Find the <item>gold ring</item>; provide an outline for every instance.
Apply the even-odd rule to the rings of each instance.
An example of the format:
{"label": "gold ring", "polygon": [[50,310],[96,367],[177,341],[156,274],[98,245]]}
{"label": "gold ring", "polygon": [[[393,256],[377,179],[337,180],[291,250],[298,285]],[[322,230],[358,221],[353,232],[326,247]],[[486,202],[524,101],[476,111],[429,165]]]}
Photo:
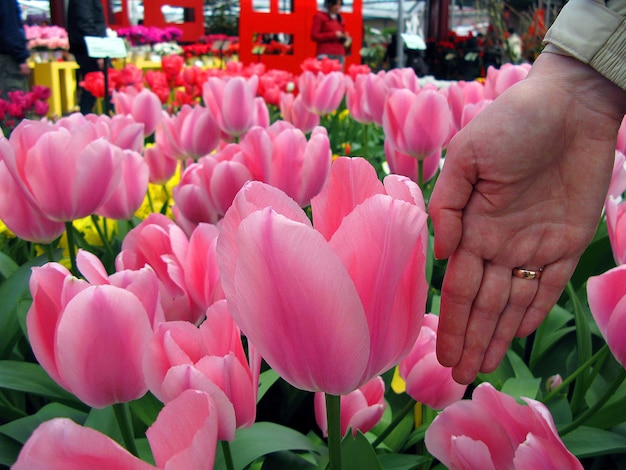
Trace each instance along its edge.
{"label": "gold ring", "polygon": [[523,279],[529,280],[540,279],[542,272],[542,268],[538,270],[532,270],[521,268],[514,268],[512,271],[513,276]]}

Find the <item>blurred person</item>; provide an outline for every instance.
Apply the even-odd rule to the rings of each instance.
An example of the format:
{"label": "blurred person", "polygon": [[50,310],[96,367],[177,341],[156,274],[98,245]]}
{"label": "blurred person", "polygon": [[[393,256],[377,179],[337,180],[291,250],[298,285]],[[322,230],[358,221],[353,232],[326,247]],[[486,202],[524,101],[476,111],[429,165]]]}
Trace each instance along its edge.
{"label": "blurred person", "polygon": [[[103,69],[103,59],[97,59],[89,57],[85,40],[85,36],[106,37],[106,22],[103,7],[100,0],[69,0],[67,12],[67,27],[70,49],[79,67],[78,82],[84,80],[85,75],[91,72],[95,72]],[[79,102],[80,112],[86,114],[93,112],[96,101],[96,97],[86,90],[78,85]]]}
{"label": "blurred person", "polygon": [[30,73],[30,68],[27,62],[30,55],[27,44],[23,23],[20,14],[20,10],[16,0],[0,0],[0,96],[5,99],[8,98],[8,92],[20,90],[27,91],[28,87],[28,80],[27,78]]}
{"label": "blurred person", "polygon": [[343,65],[345,62],[346,51],[350,48],[352,41],[351,37],[346,31],[346,27],[340,12],[342,5],[341,0],[325,0],[324,5],[325,11],[317,11],[314,17],[311,32],[311,39],[317,44],[316,55],[318,59],[327,58],[337,60]]}
{"label": "blurred person", "polygon": [[544,38],[545,48],[534,64],[527,78],[510,87],[478,115],[450,141],[442,171],[434,188],[429,207],[435,233],[435,257],[448,260],[442,290],[437,346],[437,357],[443,365],[452,367],[454,379],[463,384],[471,383],[479,372],[488,373],[496,369],[515,335],[523,338],[533,332],[556,303],[575,269],[580,257],[594,236],[602,211],[613,169],[618,131],[626,110],[626,0],[569,0]]}

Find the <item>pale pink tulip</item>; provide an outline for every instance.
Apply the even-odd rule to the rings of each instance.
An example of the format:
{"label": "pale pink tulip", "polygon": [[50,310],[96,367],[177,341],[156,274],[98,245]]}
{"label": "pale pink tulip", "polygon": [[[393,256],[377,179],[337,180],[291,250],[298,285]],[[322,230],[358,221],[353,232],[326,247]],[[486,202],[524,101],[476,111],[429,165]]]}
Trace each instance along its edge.
{"label": "pale pink tulip", "polygon": [[409,67],[397,68],[389,70],[384,77],[386,86],[388,90],[399,89],[406,89],[414,93],[418,93],[421,89],[418,78],[413,68]]}
{"label": "pale pink tulip", "polygon": [[194,227],[201,223],[215,223],[222,218],[239,190],[252,176],[247,166],[236,158],[232,160],[228,159],[237,155],[229,149],[216,154],[201,158],[195,163],[188,166],[183,173],[180,181],[173,191],[175,217],[177,221],[183,219],[186,227]]}
{"label": "pale pink tulip", "polygon": [[426,300],[425,259],[426,215],[419,187],[406,178],[393,175],[386,177],[383,187],[373,168],[365,159],[340,158],[333,163],[328,182],[320,194],[312,199],[314,228],[303,210],[280,190],[256,181],[248,183],[238,194],[222,222],[222,231],[218,240],[218,258],[224,291],[235,321],[267,362],[288,382],[301,389],[340,395],[349,393],[397,363],[411,349],[419,330]]}
{"label": "pale pink tulip", "polygon": [[163,116],[161,102],[157,95],[145,87],[140,91],[133,87],[129,87],[122,91],[114,91],[112,98],[115,108],[116,114],[131,115],[135,121],[144,124],[144,136],[152,135]]}
{"label": "pale pink tulip", "polygon": [[525,78],[530,70],[530,64],[525,64],[517,65],[508,63],[503,65],[498,70],[493,67],[489,67],[485,81],[485,98],[493,100],[511,86]]}
{"label": "pale pink tulip", "polygon": [[432,314],[426,314],[421,330],[415,344],[409,354],[399,364],[399,373],[406,383],[406,393],[417,401],[437,410],[442,409],[463,398],[467,386],[458,384],[452,377],[451,368],[442,366],[438,361],[436,355],[436,340],[439,317]]}
{"label": "pale pink tulip", "polygon": [[462,117],[466,105],[479,103],[485,99],[484,86],[476,81],[468,82],[464,81],[460,81],[451,84],[448,88],[448,94],[447,98],[452,114],[453,120],[457,130],[463,128]]}
{"label": "pale pink tulip", "polygon": [[424,90],[417,94],[405,89],[391,91],[386,102],[383,118],[383,128],[386,137],[395,148],[402,153],[421,159],[431,155],[438,149],[442,148],[450,136],[452,122],[451,114],[446,99],[436,91]]}
{"label": "pale pink tulip", "polygon": [[55,129],[51,126],[32,126],[25,120],[12,134],[8,145],[1,145],[2,158],[16,183],[21,187],[31,203],[40,209],[45,216],[53,220],[65,222],[91,215],[102,203],[108,199],[118,184],[121,174],[121,161],[113,146],[103,138],[95,138],[95,126],[85,121],[83,126],[76,127],[71,132],[64,128]]}
{"label": "pale pink tulip", "polygon": [[250,350],[250,362],[244,352],[239,329],[232,320],[225,300],[221,300],[211,306],[207,311],[207,320],[198,328],[187,322],[166,322],[159,325],[150,343],[143,360],[143,368],[146,382],[154,395],[162,401],[166,403],[177,397],[183,390],[192,389],[201,390],[211,395],[218,405],[219,425],[219,439],[232,440],[236,428],[251,426],[255,422],[257,389],[260,367],[260,359],[252,346]]}
{"label": "pale pink tulip", "polygon": [[247,80],[241,76],[224,78],[210,77],[203,87],[203,98],[205,104],[215,117],[218,125],[223,134],[223,138],[230,140],[241,136],[247,132],[250,127],[257,124],[258,112],[258,104],[256,100],[258,85],[258,76],[254,75]]}
{"label": "pale pink tulip", "polygon": [[325,128],[315,127],[308,142],[302,131],[283,121],[278,121],[266,129],[255,127],[248,132],[241,141],[240,145],[245,157],[247,166],[250,170],[254,179],[265,182],[282,190],[302,207],[308,206],[312,197],[320,192],[328,177],[332,156],[329,139]]}
{"label": "pale pink tulip", "polygon": [[617,140],[616,149],[620,151],[624,154],[626,154],[626,117],[622,119],[622,123],[619,130]]}
{"label": "pale pink tulip", "polygon": [[282,116],[284,120],[292,124],[297,128],[301,130],[305,133],[310,133],[320,123],[320,119],[318,115],[309,111],[304,105],[301,96],[294,97],[293,93],[281,93],[279,104]]}
{"label": "pale pink tulip", "polygon": [[127,279],[122,288],[109,283],[91,284],[73,277],[66,268],[56,263],[49,263],[41,268],[34,268],[30,280],[30,290],[34,301],[27,314],[26,320],[31,347],[40,364],[53,379],[88,405],[97,408],[103,408],[112,404],[130,401],[143,396],[147,390],[141,368],[142,357],[152,334],[151,319],[146,309],[147,304],[156,304],[154,299],[137,297],[157,293],[153,279],[151,284],[144,276],[155,276],[151,271],[138,272],[134,284]]}
{"label": "pale pink tulip", "polygon": [[[83,120],[94,123],[97,134],[113,144],[125,150],[131,150],[141,153],[143,149],[144,139],[144,127],[143,123],[138,122],[131,116],[116,115],[112,117],[105,115],[88,114]],[[73,125],[80,127],[82,124],[79,118]],[[68,130],[74,133],[73,126],[67,126]],[[57,126],[61,125],[63,121],[59,119]],[[79,112],[71,116],[82,116]]]}
{"label": "pale pink tulip", "polygon": [[542,403],[528,398],[523,398],[527,405],[518,404],[513,397],[497,391],[490,383],[486,382],[481,384],[474,390],[472,400],[463,400],[450,405],[437,416],[426,431],[425,441],[428,451],[449,469],[525,469],[536,468],[556,470],[567,469],[583,469],[582,465],[567,449],[559,437],[550,412]]}
{"label": "pale pink tulip", "polygon": [[[32,204],[21,186],[17,184],[9,172],[4,162],[0,160],[0,195],[0,218],[11,231],[18,237],[31,242],[45,244],[51,243],[65,231],[65,223],[49,219],[36,205]],[[9,146],[7,139],[0,137],[0,155],[12,150],[2,147]]]}
{"label": "pale pink tulip", "polygon": [[485,99],[476,103],[470,103],[465,105],[462,111],[461,120],[460,124],[461,128],[465,127],[472,119],[489,105],[493,101]]}
{"label": "pale pink tulip", "polygon": [[[400,152],[393,147],[387,139],[384,144],[384,150],[388,165],[391,173],[408,177],[414,182],[418,182],[418,159]],[[422,183],[430,181],[438,172],[442,156],[442,150],[438,149],[432,154],[423,160],[423,168]]]}
{"label": "pale pink tulip", "polygon": [[610,243],[615,261],[617,265],[621,265],[626,264],[626,202],[609,197],[606,202],[605,211],[606,209],[606,219],[607,227]]}
{"label": "pale pink tulip", "polygon": [[191,159],[195,160],[212,152],[219,146],[220,132],[211,109],[198,105],[192,106],[184,105],[176,115],[163,117],[155,133],[155,142],[168,157],[180,160]]}
{"label": "pale pink tulip", "polygon": [[122,249],[116,259],[116,267],[118,271],[126,269],[135,270],[140,269],[147,264],[154,269],[160,284],[161,300],[167,321],[178,320],[183,320],[195,323],[201,321],[204,316],[204,307],[196,304],[190,296],[185,282],[184,267],[188,251],[189,240],[181,228],[170,219],[160,213],[153,213],[127,234],[122,243]]}
{"label": "pale pink tulip", "polygon": [[114,148],[114,152],[120,153],[121,167],[121,177],[120,182],[112,194],[96,211],[97,214],[108,218],[119,220],[127,220],[132,219],[133,215],[141,206],[146,195],[149,179],[149,168],[145,160],[139,153],[129,150],[122,150],[118,148]]}
{"label": "pale pink tulip", "polygon": [[626,263],[597,276],[589,277],[587,284],[587,290],[589,307],[601,333],[615,357],[622,366],[626,368],[626,343],[624,339],[624,332],[626,328]]}
{"label": "pale pink tulip", "polygon": [[[388,86],[385,79],[385,72],[381,71],[376,74],[370,73],[357,75],[354,82],[354,89],[350,91],[350,84],[346,93],[346,103],[352,117],[358,121],[364,123],[373,122],[382,127],[384,109],[384,105],[388,91]],[[362,115],[361,120],[357,119],[358,114]]]}
{"label": "pale pink tulip", "polygon": [[157,467],[151,465],[135,457],[109,437],[91,428],[79,425],[67,418],[56,418],[41,424],[33,433],[23,447],[13,468],[17,470],[54,470],[60,468],[68,470],[111,470],[189,469],[200,470],[209,470],[213,468],[217,442],[217,410],[212,398],[206,393],[195,390],[188,390],[164,407],[146,433]]}
{"label": "pale pink tulip", "polygon": [[329,114],[338,108],[345,94],[346,87],[343,73],[339,72],[331,72],[327,74],[321,73],[314,74],[313,72],[305,71],[299,77],[298,87],[305,107],[310,111],[321,116]]}
{"label": "pale pink tulip", "polygon": [[[359,431],[364,434],[374,427],[381,419],[386,408],[386,404],[384,398],[385,384],[381,376],[377,376],[357,389],[340,397],[340,432],[343,437],[351,428],[354,438]],[[322,432],[325,438],[328,434],[327,412],[325,400],[325,394],[321,392],[316,392],[314,399],[314,404],[316,421]]]}
{"label": "pale pink tulip", "polygon": [[615,160],[610,185],[608,191],[608,197],[621,198],[626,188],[626,155],[620,151],[615,151]]}
{"label": "pale pink tulip", "polygon": [[169,156],[163,151],[159,145],[155,145],[144,150],[144,158],[149,168],[149,179],[150,183],[163,185],[173,177],[176,172],[179,162],[177,159]]}
{"label": "pale pink tulip", "polygon": [[195,303],[206,308],[224,297],[220,279],[216,250],[219,231],[216,225],[200,223],[192,233],[190,237],[184,272],[185,282],[191,297]]}

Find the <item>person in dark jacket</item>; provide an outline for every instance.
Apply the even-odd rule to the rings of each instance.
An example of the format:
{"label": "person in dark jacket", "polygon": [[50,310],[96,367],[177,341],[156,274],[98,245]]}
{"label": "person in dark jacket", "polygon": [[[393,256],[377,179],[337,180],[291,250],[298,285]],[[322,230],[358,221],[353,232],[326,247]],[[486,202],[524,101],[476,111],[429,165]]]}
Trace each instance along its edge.
{"label": "person in dark jacket", "polygon": [[[85,74],[103,69],[103,59],[89,58],[85,40],[85,36],[106,37],[106,21],[101,0],[69,0],[67,14],[67,27],[70,51],[74,56],[79,68],[79,82],[84,79]],[[85,114],[92,113],[97,99],[91,93],[79,86],[79,105],[81,113]]]}
{"label": "person in dark jacket", "polygon": [[8,92],[18,90],[27,91],[28,85],[27,77],[31,71],[27,61],[30,55],[26,45],[26,40],[25,33],[18,6],[16,0],[0,0],[0,96],[5,99],[8,97]]}
{"label": "person in dark jacket", "polygon": [[341,9],[342,4],[341,0],[325,0],[324,6],[326,11],[320,11],[315,14],[313,21],[311,32],[311,39],[317,43],[317,49],[316,54],[318,59],[328,58],[337,60],[344,64],[346,49],[351,45],[351,39],[346,30],[345,24],[339,12]]}

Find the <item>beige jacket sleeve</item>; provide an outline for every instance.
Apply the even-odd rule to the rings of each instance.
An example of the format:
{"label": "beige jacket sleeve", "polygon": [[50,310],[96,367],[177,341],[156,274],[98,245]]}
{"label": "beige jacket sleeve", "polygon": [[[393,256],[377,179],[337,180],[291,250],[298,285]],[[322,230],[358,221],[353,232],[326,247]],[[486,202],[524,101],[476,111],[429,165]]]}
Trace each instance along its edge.
{"label": "beige jacket sleeve", "polygon": [[544,38],[545,51],[571,56],[591,66],[604,76],[626,91],[626,0],[569,0],[562,10]]}

